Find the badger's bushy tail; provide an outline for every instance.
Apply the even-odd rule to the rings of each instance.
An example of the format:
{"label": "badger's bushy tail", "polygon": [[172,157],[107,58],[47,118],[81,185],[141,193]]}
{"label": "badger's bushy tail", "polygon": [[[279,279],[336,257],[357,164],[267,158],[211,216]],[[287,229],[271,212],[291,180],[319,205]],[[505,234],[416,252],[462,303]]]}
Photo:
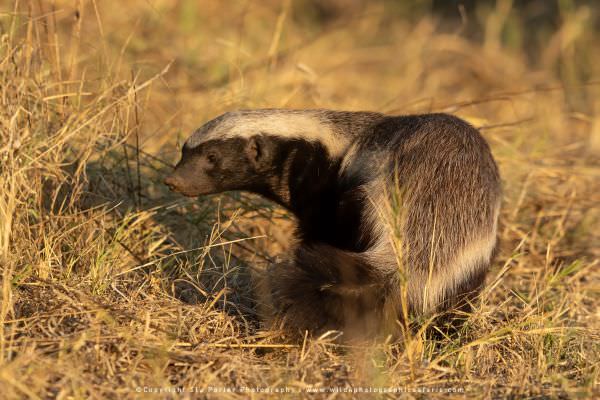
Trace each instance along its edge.
{"label": "badger's bushy tail", "polygon": [[313,331],[342,330],[350,336],[354,332],[372,332],[379,329],[388,287],[385,275],[371,262],[367,253],[357,253],[345,251],[331,246],[319,244],[299,247],[295,252],[292,261],[273,265],[269,269],[267,278],[271,301],[276,313],[283,318],[283,322],[287,327],[300,331],[308,330]]}

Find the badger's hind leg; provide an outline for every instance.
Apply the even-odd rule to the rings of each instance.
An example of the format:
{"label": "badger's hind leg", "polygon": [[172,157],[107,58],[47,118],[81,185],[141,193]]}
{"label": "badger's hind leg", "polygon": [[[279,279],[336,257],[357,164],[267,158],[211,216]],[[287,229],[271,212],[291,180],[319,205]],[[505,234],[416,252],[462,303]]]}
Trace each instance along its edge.
{"label": "badger's hind leg", "polygon": [[283,324],[291,331],[301,332],[308,330],[313,333],[320,333],[330,330],[344,331],[345,336],[355,336],[354,333],[371,332],[378,327],[384,297],[380,280],[375,270],[360,253],[351,253],[326,245],[300,246],[290,261],[269,267],[267,280],[270,291],[270,297],[275,313],[282,318]]}

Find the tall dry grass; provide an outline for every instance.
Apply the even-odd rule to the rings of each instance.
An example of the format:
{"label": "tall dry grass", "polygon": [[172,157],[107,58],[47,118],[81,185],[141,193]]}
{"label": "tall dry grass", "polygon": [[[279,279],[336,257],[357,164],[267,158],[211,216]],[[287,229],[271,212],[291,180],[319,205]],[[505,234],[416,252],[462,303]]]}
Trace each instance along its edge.
{"label": "tall dry grass", "polygon": [[[161,393],[159,397],[198,397],[190,388],[285,388],[299,393],[336,388],[404,388],[406,397],[448,397],[448,393],[416,391],[444,388],[472,397],[598,397],[600,350],[600,231],[600,94],[597,9],[559,1],[560,23],[533,53],[526,46],[532,33],[510,1],[502,0],[476,14],[483,33],[472,37],[445,27],[444,22],[392,2],[346,3],[332,0],[323,10],[310,1],[256,2],[137,1],[120,4],[97,0],[5,1],[0,2],[0,251],[2,302],[0,309],[0,379],[3,398],[114,398],[143,396],[149,390],[186,388],[186,393]],[[314,107],[375,110],[392,113],[451,112],[480,127],[499,162],[506,192],[501,215],[501,247],[480,302],[459,335],[432,340],[424,331],[408,332],[399,342],[341,345],[331,335],[295,343],[274,330],[261,329],[250,271],[258,272],[286,248],[293,222],[285,212],[255,197],[236,193],[195,201],[170,195],[159,181],[178,156],[178,146],[193,128],[223,111],[244,107]],[[263,395],[238,391],[213,396],[239,399]]]}

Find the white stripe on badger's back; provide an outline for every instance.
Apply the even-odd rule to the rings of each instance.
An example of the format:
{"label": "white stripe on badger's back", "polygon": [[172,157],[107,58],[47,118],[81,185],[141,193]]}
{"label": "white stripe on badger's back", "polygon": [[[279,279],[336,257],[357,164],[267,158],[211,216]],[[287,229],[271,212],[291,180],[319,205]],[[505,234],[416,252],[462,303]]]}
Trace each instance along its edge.
{"label": "white stripe on badger's back", "polygon": [[[423,276],[424,282],[412,296],[415,303],[421,305],[424,313],[433,310],[445,299],[452,298],[456,293],[457,289],[461,283],[467,281],[481,269],[488,266],[492,256],[497,240],[497,223],[500,207],[500,202],[498,201],[494,209],[492,229],[487,233],[474,240],[458,252],[454,259],[446,267],[441,274],[436,274],[430,280],[428,276]],[[425,287],[425,292],[421,289]]]}
{"label": "white stripe on badger's back", "polygon": [[209,140],[233,138],[237,137],[248,138],[261,133],[283,138],[298,139],[321,143],[332,157],[341,156],[346,150],[350,143],[349,138],[337,132],[332,126],[319,116],[318,111],[282,110],[253,110],[245,111],[229,112],[209,122],[195,132],[186,143],[186,147],[193,148]]}
{"label": "white stripe on badger's back", "polygon": [[[452,298],[455,294],[460,284],[471,279],[481,268],[486,268],[490,261],[494,249],[496,245],[496,233],[494,230],[489,236],[481,238],[460,251],[456,257],[441,274],[435,274],[430,280],[428,276],[423,277],[425,281],[424,286],[426,290],[420,289],[422,299],[420,304],[422,305],[424,313],[433,310],[445,299]],[[420,296],[417,293],[415,297]]]}

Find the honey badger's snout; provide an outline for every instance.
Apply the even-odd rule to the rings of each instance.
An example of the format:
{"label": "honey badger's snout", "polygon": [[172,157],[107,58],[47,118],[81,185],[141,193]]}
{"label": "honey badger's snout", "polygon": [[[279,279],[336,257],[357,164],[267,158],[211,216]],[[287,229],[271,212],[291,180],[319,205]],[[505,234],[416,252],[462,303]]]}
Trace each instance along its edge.
{"label": "honey badger's snout", "polygon": [[163,183],[170,188],[170,190],[181,194],[187,197],[195,197],[214,193],[219,191],[209,173],[211,172],[210,167],[204,156],[198,155],[186,155],[184,154],[171,173],[163,179]]}
{"label": "honey badger's snout", "polygon": [[195,197],[200,194],[196,188],[190,187],[185,183],[185,178],[175,172],[165,178],[163,182],[167,186],[168,186],[171,191],[179,193],[187,197]]}
{"label": "honey badger's snout", "polygon": [[167,186],[168,186],[171,191],[176,192],[188,197],[194,197],[198,195],[194,189],[189,183],[190,179],[189,177],[186,179],[185,171],[181,171],[177,166],[162,182]]}

